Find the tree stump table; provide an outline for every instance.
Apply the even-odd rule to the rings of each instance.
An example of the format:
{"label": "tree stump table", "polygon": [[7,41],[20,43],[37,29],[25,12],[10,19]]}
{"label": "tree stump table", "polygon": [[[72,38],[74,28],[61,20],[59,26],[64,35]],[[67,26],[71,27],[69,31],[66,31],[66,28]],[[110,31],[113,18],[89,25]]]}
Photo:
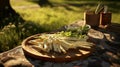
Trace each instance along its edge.
{"label": "tree stump table", "polygon": [[[92,29],[87,33],[89,33],[90,39],[87,41],[91,41],[95,43],[96,45],[94,52],[89,56],[84,59],[81,59],[68,62],[64,62],[60,63],[56,62],[45,61],[38,59],[36,59],[25,54],[21,46],[18,46],[8,51],[1,53],[0,54],[0,67],[120,67],[120,48],[119,50],[120,46],[119,41],[117,41],[117,42],[114,40],[118,38],[118,40],[119,40],[118,33],[117,36],[114,32],[112,33],[108,31],[101,29],[96,29],[98,30]],[[99,33],[98,35],[94,35],[95,33]]]}

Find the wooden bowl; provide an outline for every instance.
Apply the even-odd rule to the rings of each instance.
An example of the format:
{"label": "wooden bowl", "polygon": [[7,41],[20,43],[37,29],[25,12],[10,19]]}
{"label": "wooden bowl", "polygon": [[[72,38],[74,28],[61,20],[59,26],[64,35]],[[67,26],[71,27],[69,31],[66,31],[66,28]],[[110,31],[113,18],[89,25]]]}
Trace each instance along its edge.
{"label": "wooden bowl", "polygon": [[24,40],[23,39],[22,46],[23,50],[25,54],[30,56],[34,58],[46,61],[59,62],[67,62],[81,59],[88,57],[93,51],[95,46],[94,45],[89,49],[81,48],[73,49],[69,50],[66,54],[62,54],[61,52],[61,54],[51,53],[44,52],[40,52],[36,50],[31,47],[31,44],[28,43],[29,40],[33,39],[33,37],[38,36],[40,36],[40,34],[36,34],[36,35],[31,36],[27,38]]}

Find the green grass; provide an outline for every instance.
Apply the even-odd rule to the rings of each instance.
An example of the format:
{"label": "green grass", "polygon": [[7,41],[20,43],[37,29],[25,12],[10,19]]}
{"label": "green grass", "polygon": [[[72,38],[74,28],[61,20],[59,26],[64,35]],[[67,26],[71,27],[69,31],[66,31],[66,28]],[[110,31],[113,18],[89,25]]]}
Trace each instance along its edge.
{"label": "green grass", "polygon": [[4,28],[0,30],[0,45],[1,43],[0,48],[0,52],[1,52],[14,48],[16,46],[20,45],[23,40],[24,39],[29,36],[39,33],[43,32],[47,32],[41,28],[38,24],[30,22],[25,22],[27,23],[18,24],[16,27],[14,24],[10,23],[10,24],[5,26]]}
{"label": "green grass", "polygon": [[10,0],[11,5],[13,5],[13,7],[16,6],[24,6],[35,5],[37,3],[27,1],[25,0]]}
{"label": "green grass", "polygon": [[116,13],[112,14],[112,21],[113,23],[117,23],[120,24],[120,20],[119,16],[120,18],[120,13]]}
{"label": "green grass", "polygon": [[[24,16],[26,16],[25,19],[26,20],[30,20],[30,21],[32,20],[37,21],[41,20],[41,23],[45,23],[45,20],[47,19],[48,21],[51,20],[53,19],[50,19],[48,20],[46,17],[47,16],[51,18],[51,14],[53,11],[53,14],[57,16],[59,15],[59,17],[54,18],[56,19],[60,19],[58,18],[64,17],[62,18],[67,20],[66,21],[65,23],[73,22],[74,21],[80,19],[84,17],[83,14],[85,11],[90,10],[95,10],[96,7],[99,2],[97,1],[82,1],[72,0],[74,1],[70,0],[49,0],[52,4],[56,6],[57,7],[49,8],[51,7],[47,7],[41,8],[42,7],[32,8],[28,8],[30,7],[26,5],[38,5],[38,0],[16,0],[18,1],[14,0],[11,0],[11,4],[13,7],[20,6],[26,6],[26,8],[22,9],[17,8],[13,8],[21,15],[23,15],[24,12]],[[116,2],[112,1],[109,2],[105,1],[106,2],[102,2],[108,6],[109,13],[110,12],[112,12],[112,22],[119,23],[120,23],[119,14],[120,16],[120,9],[118,9],[120,5],[120,2]],[[68,13],[64,15],[63,13]],[[29,17],[28,17],[25,15],[29,15]],[[71,14],[73,18],[70,17]],[[42,19],[42,18],[46,18],[46,19]],[[47,15],[49,14],[50,16]],[[42,22],[43,20],[44,22]],[[76,18],[77,17],[79,18]],[[62,24],[62,21],[61,22]]]}
{"label": "green grass", "polygon": [[14,25],[8,25],[10,26],[5,26],[4,29],[1,30],[0,39],[1,39],[0,42],[1,45],[0,46],[1,50],[0,51],[5,51],[10,49],[14,47],[20,42],[22,41],[19,39],[19,36],[17,32],[16,31],[17,27],[16,29]]}
{"label": "green grass", "polygon": [[[96,1],[81,1],[73,0],[75,1],[69,0],[50,0],[50,2],[55,6],[53,7],[48,7],[50,6],[44,7],[39,7],[38,3],[38,0],[11,0],[11,4],[15,11],[19,13],[21,17],[25,20],[25,23],[21,24],[17,25],[19,26],[14,26],[14,24],[13,23],[13,27],[10,25],[6,26],[2,29],[0,31],[0,52],[8,50],[13,48],[18,45],[20,45],[23,40],[24,39],[29,36],[39,33],[45,32],[49,32],[57,29],[60,28],[60,27],[74,22],[74,21],[84,19],[84,12],[87,10],[95,10],[96,7],[98,2]],[[103,2],[108,5],[110,13],[111,11],[112,13],[112,22],[120,24],[120,18],[119,20],[120,12],[120,8],[119,10],[120,2]],[[33,6],[31,5],[38,5],[35,7],[30,7],[28,6]],[[24,5],[24,8],[18,8],[22,6],[23,7]],[[18,22],[20,22],[19,20]]]}
{"label": "green grass", "polygon": [[29,21],[40,24],[40,26],[49,31],[54,30],[61,27],[62,26],[72,22],[83,18],[83,13],[74,12],[72,11],[68,11],[62,7],[52,8],[52,9],[48,7],[43,8],[31,10],[32,9],[26,9],[24,12],[23,9],[17,11],[20,12],[22,17],[25,19],[27,20],[25,21]]}

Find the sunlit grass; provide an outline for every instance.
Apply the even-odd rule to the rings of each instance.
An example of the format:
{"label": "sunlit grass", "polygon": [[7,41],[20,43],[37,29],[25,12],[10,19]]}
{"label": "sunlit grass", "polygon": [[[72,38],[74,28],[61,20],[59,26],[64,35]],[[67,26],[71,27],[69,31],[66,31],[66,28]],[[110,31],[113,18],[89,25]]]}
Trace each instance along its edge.
{"label": "sunlit grass", "polygon": [[113,13],[112,16],[112,23],[116,23],[120,24],[120,13]]}
{"label": "sunlit grass", "polygon": [[13,5],[13,7],[16,6],[24,6],[35,5],[37,3],[26,1],[28,0],[10,0],[11,5]]}
{"label": "sunlit grass", "polygon": [[[46,11],[50,12],[51,11],[54,10],[56,11],[52,11],[55,12],[54,15],[56,12],[60,12],[60,10],[63,14],[63,12],[67,12],[67,14],[72,13],[69,11],[72,11],[74,15],[75,12],[76,14],[74,16],[80,13],[81,17],[83,17],[83,14],[81,14],[87,10],[95,10],[96,7],[99,2],[100,1],[86,1],[72,0],[49,0],[51,3],[55,5],[56,4],[57,5],[56,9],[55,8],[51,8],[47,7],[48,8],[44,7],[46,8],[39,8],[36,10],[37,9],[31,8],[27,8],[27,6],[25,10],[24,8],[24,11],[20,9],[16,9],[18,8],[14,9],[17,10],[20,14],[26,11],[27,14],[27,11],[29,15],[32,16],[30,12],[32,12],[34,14],[35,13],[39,15],[41,14],[39,10],[37,10],[40,9],[41,9],[42,12],[48,12]],[[118,9],[120,4],[120,2],[109,1],[111,2],[105,1],[106,2],[103,1],[104,4],[108,5],[109,12],[113,12],[112,13],[113,18],[112,16],[112,22],[118,22],[119,24],[120,21],[119,16],[116,15],[120,15],[120,10]],[[39,1],[37,0],[11,0],[11,4],[13,7],[17,6],[21,6],[34,5],[38,5],[38,3],[35,3]],[[70,4],[77,4],[73,6],[74,5],[67,5]],[[114,6],[112,6],[113,4],[111,3],[115,3]],[[32,19],[36,19],[37,20],[36,18],[32,18]],[[115,12],[113,11],[117,11],[117,13]],[[61,16],[63,15],[64,16],[62,13]],[[37,15],[34,16],[37,17]],[[42,16],[43,18],[45,17],[43,16]],[[28,16],[27,20],[29,18]],[[117,7],[115,8],[112,7]],[[47,15],[46,13],[45,15]],[[48,10],[51,10],[49,11]]]}
{"label": "sunlit grass", "polygon": [[18,14],[19,12],[21,16],[27,21],[29,21],[40,24],[40,26],[44,29],[48,31],[50,31],[60,28],[62,26],[70,23],[77,20],[81,20],[83,17],[83,13],[79,12],[68,11],[64,8],[62,7],[52,8],[52,9],[48,7],[44,7],[46,8],[35,9],[33,10],[29,9],[23,10],[24,9],[18,10],[17,9]]}

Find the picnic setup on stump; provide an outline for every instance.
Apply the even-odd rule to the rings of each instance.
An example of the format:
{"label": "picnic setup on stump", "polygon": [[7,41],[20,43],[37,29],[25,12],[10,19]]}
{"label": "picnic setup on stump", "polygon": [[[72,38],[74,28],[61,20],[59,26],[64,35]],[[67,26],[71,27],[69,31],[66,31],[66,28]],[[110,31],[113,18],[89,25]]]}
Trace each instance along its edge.
{"label": "picnic setup on stump", "polygon": [[120,30],[120,27],[117,25],[112,23],[111,21],[112,13],[106,11],[107,7],[105,5],[104,8],[104,12],[101,12],[102,9],[99,8],[102,7],[99,5],[98,9],[100,9],[100,10],[96,10],[95,12],[88,11],[84,13],[84,20],[79,20],[68,25],[66,25],[62,27],[61,28],[51,32],[39,33],[28,37],[22,41],[21,45],[14,48],[8,51],[1,53],[0,54],[0,67],[120,67],[120,58],[119,60],[120,54],[120,48],[119,50],[120,44],[120,37],[119,39],[120,32],[117,30]]}

